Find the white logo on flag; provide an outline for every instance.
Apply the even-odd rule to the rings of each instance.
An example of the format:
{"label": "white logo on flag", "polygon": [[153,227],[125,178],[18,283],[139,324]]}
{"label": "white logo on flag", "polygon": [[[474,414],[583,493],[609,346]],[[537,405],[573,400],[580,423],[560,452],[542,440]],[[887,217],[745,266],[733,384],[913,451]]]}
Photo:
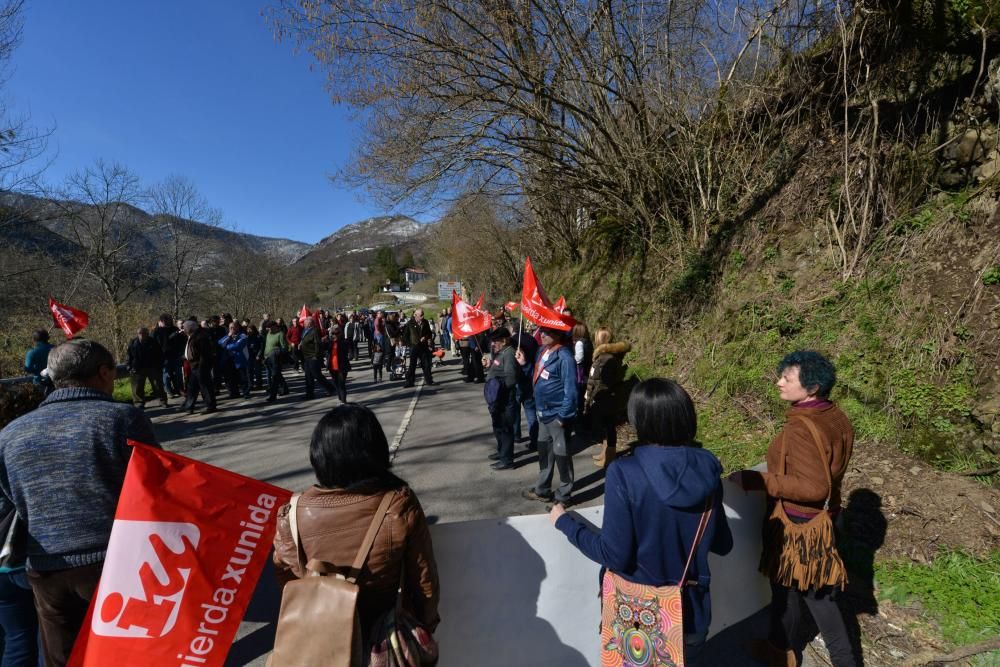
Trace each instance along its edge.
{"label": "white logo on flag", "polygon": [[197,526],[189,523],[114,520],[108,552],[97,593],[97,598],[91,628],[96,635],[116,637],[151,638],[165,636],[175,625],[190,574],[196,563],[200,532]]}

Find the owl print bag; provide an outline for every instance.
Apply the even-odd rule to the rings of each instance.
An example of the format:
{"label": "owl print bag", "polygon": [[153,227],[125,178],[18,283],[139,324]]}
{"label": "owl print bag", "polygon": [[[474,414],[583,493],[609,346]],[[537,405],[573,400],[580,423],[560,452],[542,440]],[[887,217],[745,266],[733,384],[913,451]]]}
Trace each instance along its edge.
{"label": "owl print bag", "polygon": [[687,583],[687,574],[691,561],[706,530],[712,510],[712,498],[710,497],[702,514],[679,584],[658,587],[630,582],[609,570],[605,571],[602,582],[601,667],[684,667],[684,641],[681,590]]}

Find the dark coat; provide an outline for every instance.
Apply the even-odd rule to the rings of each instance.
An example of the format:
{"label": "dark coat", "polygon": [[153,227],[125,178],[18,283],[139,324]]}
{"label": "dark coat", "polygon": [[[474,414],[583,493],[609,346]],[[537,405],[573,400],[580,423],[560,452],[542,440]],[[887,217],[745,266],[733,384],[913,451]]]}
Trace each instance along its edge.
{"label": "dark coat", "polygon": [[140,370],[157,369],[161,369],[163,362],[163,353],[159,344],[153,338],[148,337],[142,342],[137,336],[129,344],[127,350],[127,366],[130,372],[134,373]]}
{"label": "dark coat", "polygon": [[191,368],[197,368],[204,364],[211,366],[214,363],[216,355],[216,346],[210,335],[209,330],[204,328],[198,328],[189,339],[186,348],[185,354]]}
{"label": "dark coat", "polygon": [[586,411],[605,416],[614,415],[623,397],[618,395],[624,382],[623,371],[623,356],[632,348],[628,342],[618,342],[598,346],[594,352],[594,359],[587,383],[586,396]]}
{"label": "dark coat", "polygon": [[418,324],[415,318],[411,318],[406,324],[404,334],[404,342],[411,347],[420,347],[428,350],[433,344],[433,335],[428,320],[424,319]]}

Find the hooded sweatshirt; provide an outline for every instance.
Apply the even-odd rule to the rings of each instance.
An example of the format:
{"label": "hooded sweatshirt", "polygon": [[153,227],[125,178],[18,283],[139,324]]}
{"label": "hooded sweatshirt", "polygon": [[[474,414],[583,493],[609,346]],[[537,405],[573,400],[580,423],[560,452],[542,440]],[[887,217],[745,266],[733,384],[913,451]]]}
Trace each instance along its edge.
{"label": "hooded sweatshirt", "polygon": [[687,580],[698,584],[684,587],[682,595],[684,632],[688,634],[706,632],[711,622],[708,551],[723,555],[731,551],[733,540],[722,505],[721,464],[711,452],[696,447],[647,445],[636,448],[633,456],[615,460],[608,468],[605,483],[605,506],[602,530],[598,534],[568,513],[559,518],[556,525],[584,555],[631,582],[656,586],[675,585],[679,583],[707,498],[711,495],[713,511],[704,536],[688,569]]}

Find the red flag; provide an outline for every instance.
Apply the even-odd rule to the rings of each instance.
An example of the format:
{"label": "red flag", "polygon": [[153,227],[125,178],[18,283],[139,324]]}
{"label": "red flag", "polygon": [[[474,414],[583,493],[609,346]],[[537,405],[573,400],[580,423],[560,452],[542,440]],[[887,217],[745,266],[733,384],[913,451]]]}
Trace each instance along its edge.
{"label": "red flag", "polygon": [[68,664],[72,667],[105,667],[109,665],[175,665],[179,667],[222,667],[270,550],[275,533],[277,509],[291,498],[289,491],[169,452],[129,441],[134,448],[119,499],[102,576]]}
{"label": "red flag", "polygon": [[300,321],[300,325],[304,327],[305,321],[304,323],[305,318],[310,316],[309,310],[306,304],[303,304],[302,308],[301,308],[298,316]]}
{"label": "red flag", "polygon": [[67,339],[71,339],[76,334],[88,326],[89,322],[89,315],[85,312],[57,302],[50,295],[49,302],[49,306],[55,325],[59,327],[65,332]]}
{"label": "red flag", "polygon": [[314,323],[319,330],[321,337],[326,337],[327,333],[323,326],[323,318],[320,309],[317,309],[312,315]]}
{"label": "red flag", "polygon": [[474,306],[474,308],[478,309],[482,309],[482,306],[484,298],[484,293],[482,293]]}
{"label": "red flag", "polygon": [[453,334],[456,339],[463,339],[489,329],[493,320],[490,314],[476,306],[471,305],[464,301],[453,290],[452,311],[452,324]]}
{"label": "red flag", "polygon": [[564,296],[560,296],[557,300],[553,306],[554,309],[560,313],[562,313],[566,308],[566,302]]}
{"label": "red flag", "polygon": [[521,308],[523,316],[543,328],[558,329],[564,331],[570,331],[577,322],[571,317],[564,315],[556,310],[546,295],[542,286],[537,280],[529,256],[525,265],[521,304]]}
{"label": "red flag", "polygon": [[504,307],[507,311],[512,313],[519,307],[519,303],[514,301],[506,303]]}

